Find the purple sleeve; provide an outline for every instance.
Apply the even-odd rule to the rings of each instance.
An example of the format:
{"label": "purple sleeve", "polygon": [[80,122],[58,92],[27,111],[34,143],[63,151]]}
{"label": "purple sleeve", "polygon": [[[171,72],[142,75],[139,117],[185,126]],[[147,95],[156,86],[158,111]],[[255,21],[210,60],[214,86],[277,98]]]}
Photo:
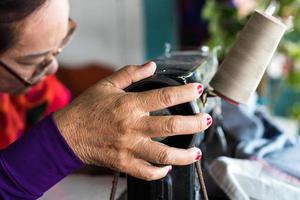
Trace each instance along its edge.
{"label": "purple sleeve", "polygon": [[52,115],[39,122],[39,123],[16,142],[8,147],[8,148],[0,152],[0,199],[7,200],[18,200],[16,199],[29,200],[36,199],[43,195],[43,193],[49,189],[58,182],[73,171],[82,167],[83,167],[83,164],[70,148],[60,133],[55,123]]}

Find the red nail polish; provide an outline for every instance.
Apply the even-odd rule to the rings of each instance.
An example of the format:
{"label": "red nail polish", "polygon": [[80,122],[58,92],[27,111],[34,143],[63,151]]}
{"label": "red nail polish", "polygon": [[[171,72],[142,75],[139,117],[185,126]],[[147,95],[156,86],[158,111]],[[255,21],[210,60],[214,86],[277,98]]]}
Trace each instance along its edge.
{"label": "red nail polish", "polygon": [[201,95],[203,92],[203,87],[200,83],[197,88],[198,89],[198,93]]}
{"label": "red nail polish", "polygon": [[202,154],[199,152],[198,152],[195,160],[199,161],[202,157]]}
{"label": "red nail polish", "polygon": [[207,117],[207,126],[210,126],[211,125],[213,121],[211,117]]}

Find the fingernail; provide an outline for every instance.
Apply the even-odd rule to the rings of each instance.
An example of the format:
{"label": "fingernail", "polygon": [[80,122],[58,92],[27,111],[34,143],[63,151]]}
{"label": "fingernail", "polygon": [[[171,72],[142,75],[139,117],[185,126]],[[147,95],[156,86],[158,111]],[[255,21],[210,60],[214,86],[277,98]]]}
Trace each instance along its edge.
{"label": "fingernail", "polygon": [[168,175],[172,170],[172,167],[170,167],[168,171]]}
{"label": "fingernail", "polygon": [[207,126],[210,126],[212,124],[213,120],[211,116],[208,116],[206,120],[207,120]]}
{"label": "fingernail", "polygon": [[199,150],[197,153],[197,155],[195,159],[197,161],[198,161],[202,158],[202,154]]}
{"label": "fingernail", "polygon": [[198,90],[199,95],[201,95],[203,92],[203,85],[199,84],[197,88]]}
{"label": "fingernail", "polygon": [[150,66],[153,62],[154,61],[149,61],[145,63],[141,66],[144,67]]}

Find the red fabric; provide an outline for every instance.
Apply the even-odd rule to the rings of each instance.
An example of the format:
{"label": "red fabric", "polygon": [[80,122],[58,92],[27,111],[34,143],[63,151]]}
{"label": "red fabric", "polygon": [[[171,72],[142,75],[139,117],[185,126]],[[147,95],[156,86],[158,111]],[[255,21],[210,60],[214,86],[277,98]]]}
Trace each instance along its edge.
{"label": "red fabric", "polygon": [[8,145],[12,143],[20,137],[28,127],[27,113],[33,109],[43,105],[45,105],[45,109],[40,113],[36,114],[38,119],[40,119],[51,113],[56,111],[65,106],[70,102],[71,96],[69,90],[59,82],[55,76],[49,76],[43,81],[29,90],[25,93],[21,95],[15,96],[5,93],[0,93],[0,149],[6,148]]}

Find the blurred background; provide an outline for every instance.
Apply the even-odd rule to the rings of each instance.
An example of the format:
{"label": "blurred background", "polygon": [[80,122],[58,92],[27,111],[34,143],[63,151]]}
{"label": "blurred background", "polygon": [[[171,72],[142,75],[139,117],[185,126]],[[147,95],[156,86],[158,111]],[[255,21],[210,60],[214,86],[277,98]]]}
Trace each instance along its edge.
{"label": "blurred background", "polygon": [[[61,68],[59,76],[74,92],[77,96],[86,86],[105,76],[127,64],[140,64],[147,60],[155,58],[164,53],[164,43],[169,42],[174,50],[198,49],[202,44],[212,47],[220,45],[222,49],[219,55],[220,61],[230,47],[252,11],[257,8],[263,10],[270,4],[271,0],[213,0],[209,1],[201,0],[143,0],[93,0],[83,3],[79,0],[71,0],[71,17],[77,21],[78,29],[72,43],[65,49],[60,57]],[[300,79],[300,20],[299,15],[300,1],[281,0],[277,7],[276,14],[283,17],[294,16],[294,26],[293,31],[288,32],[281,43],[280,47],[268,69],[258,91],[259,95],[259,103],[268,105],[274,114],[293,118],[300,121]],[[76,81],[71,78],[78,71],[81,76],[76,76]]]}

